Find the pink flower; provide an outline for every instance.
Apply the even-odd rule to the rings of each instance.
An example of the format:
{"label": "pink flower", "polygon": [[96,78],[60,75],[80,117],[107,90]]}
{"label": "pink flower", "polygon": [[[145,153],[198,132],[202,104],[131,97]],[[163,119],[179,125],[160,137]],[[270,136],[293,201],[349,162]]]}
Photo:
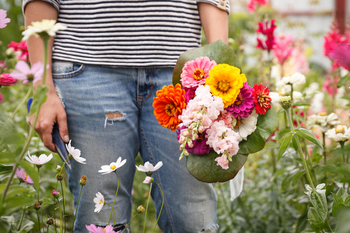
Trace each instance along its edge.
{"label": "pink flower", "polygon": [[191,88],[196,87],[200,85],[204,85],[209,72],[215,65],[217,65],[215,61],[209,61],[211,60],[207,57],[199,57],[194,60],[189,60],[191,61],[186,62],[182,70],[181,79],[180,78],[183,87],[187,88]]}
{"label": "pink flower", "polygon": [[31,179],[29,175],[28,176],[23,168],[19,170],[18,167],[16,171],[16,176],[24,181],[29,184],[33,184],[34,183],[32,179]]}
{"label": "pink flower", "polygon": [[189,101],[195,97],[195,90],[197,89],[193,88],[184,88],[185,92],[185,102],[187,105]]}
{"label": "pink flower", "polygon": [[336,85],[339,81],[339,78],[335,77],[334,80],[329,76],[327,76],[325,81],[323,83],[322,91],[324,91],[328,92],[333,98],[334,96],[338,91],[338,89]]}
{"label": "pink flower", "polygon": [[115,232],[114,230],[113,232],[113,227],[110,225],[109,225],[104,228],[95,226],[94,224],[89,224],[91,225],[86,225],[86,228],[89,232],[94,233],[118,233],[122,231]]}
{"label": "pink flower", "polygon": [[0,75],[0,86],[11,86],[15,84],[16,83],[16,79],[11,76],[10,74],[4,73]]}
{"label": "pink flower", "polygon": [[44,67],[42,62],[38,62],[34,64],[33,65],[30,69],[29,65],[26,62],[22,61],[18,61],[15,67],[15,69],[19,71],[20,72],[12,72],[11,75],[18,80],[23,80],[24,85],[25,84],[31,81],[35,82],[34,83],[42,79],[42,76],[44,71]]}
{"label": "pink flower", "polygon": [[8,46],[8,47],[13,48],[15,52],[20,51],[21,53],[20,55],[16,56],[16,59],[19,60],[26,61],[27,59],[28,54],[28,50],[27,46],[26,41],[22,41],[18,43],[17,43],[13,41],[11,41],[11,42]]}
{"label": "pink flower", "polygon": [[8,24],[11,20],[8,18],[6,18],[7,14],[8,13],[4,10],[0,9],[0,29],[3,28],[4,28],[7,26],[7,22]]}
{"label": "pink flower", "polygon": [[52,196],[56,198],[58,198],[60,194],[58,191],[54,190],[52,192]]}
{"label": "pink flower", "polygon": [[338,44],[334,47],[333,51],[330,52],[329,57],[335,61],[340,66],[341,66],[350,71],[350,43],[344,43],[342,44]]}
{"label": "pink flower", "polygon": [[273,18],[270,22],[270,27],[269,25],[269,21],[267,20],[266,19],[264,23],[260,22],[258,23],[259,27],[256,31],[258,33],[260,33],[267,37],[266,38],[265,41],[261,40],[262,39],[257,38],[258,45],[256,47],[261,49],[266,50],[269,52],[272,50],[275,43],[274,36],[274,31],[276,28],[275,21]]}
{"label": "pink flower", "polygon": [[4,101],[4,98],[0,92],[0,103]]}
{"label": "pink flower", "polygon": [[0,69],[2,69],[6,67],[6,63],[5,65],[4,61],[0,61]]}
{"label": "pink flower", "polygon": [[268,1],[266,0],[250,0],[247,4],[248,11],[250,12],[254,12],[256,9],[256,5],[258,5],[259,6],[268,4]]}
{"label": "pink flower", "polygon": [[305,52],[304,41],[302,40],[297,40],[296,39],[294,49],[293,47],[292,52],[290,60],[289,59],[290,64],[293,64],[294,71],[289,73],[296,73],[294,72],[304,73],[308,73],[309,71],[309,65]]}
{"label": "pink flower", "polygon": [[277,57],[278,60],[281,65],[291,56],[293,49],[291,46],[293,43],[293,37],[292,35],[288,35],[280,34],[275,37],[275,44],[273,48],[275,57]]}
{"label": "pink flower", "polygon": [[227,170],[229,167],[229,160],[227,159],[227,155],[225,154],[220,157],[218,157],[214,160],[217,162],[217,166],[221,166],[223,169]]}

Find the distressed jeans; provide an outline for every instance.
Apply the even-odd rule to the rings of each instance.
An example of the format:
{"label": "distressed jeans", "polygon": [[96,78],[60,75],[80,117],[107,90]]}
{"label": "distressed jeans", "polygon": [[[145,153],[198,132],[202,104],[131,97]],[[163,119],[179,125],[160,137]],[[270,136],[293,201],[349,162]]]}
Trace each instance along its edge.
{"label": "distressed jeans", "polygon": [[[94,212],[95,204],[93,200],[97,192],[101,192],[107,203],[113,203],[117,185],[117,179],[114,173],[102,175],[98,172],[102,165],[108,165],[112,162],[116,162],[119,157],[127,160],[126,164],[117,170],[120,186],[115,206],[116,214],[116,222],[115,229],[123,229],[131,219],[132,198],[131,193],[135,169],[135,158],[139,152],[143,161],[148,161],[154,165],[162,160],[163,166],[157,171],[152,176],[164,191],[165,201],[158,225],[164,233],[182,233],[217,232],[218,227],[217,223],[216,210],[217,197],[211,184],[203,183],[198,181],[190,175],[185,166],[185,158],[179,162],[180,151],[175,132],[160,126],[153,113],[152,103],[157,91],[172,82],[172,68],[115,68],[100,66],[77,64],[69,62],[54,61],[52,65],[53,78],[57,93],[64,105],[67,114],[69,133],[73,146],[81,150],[81,156],[86,158],[86,164],[82,164],[72,161],[72,171],[66,169],[69,177],[68,186],[74,197],[74,205],[78,210],[74,229],[75,233],[87,232],[85,225],[94,224],[102,227],[107,225],[111,210],[111,206],[105,205],[99,214]],[[158,185],[153,185],[151,194],[155,204],[157,217],[163,200]],[[80,189],[79,180],[84,174],[87,178],[87,183],[82,192],[79,207],[77,205]]]}

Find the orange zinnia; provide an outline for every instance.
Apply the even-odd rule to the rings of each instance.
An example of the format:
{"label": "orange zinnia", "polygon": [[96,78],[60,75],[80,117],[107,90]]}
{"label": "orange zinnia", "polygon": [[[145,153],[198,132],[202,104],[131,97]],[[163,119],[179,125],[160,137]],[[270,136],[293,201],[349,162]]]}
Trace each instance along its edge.
{"label": "orange zinnia", "polygon": [[165,86],[155,94],[158,96],[154,98],[153,106],[155,110],[154,109],[154,114],[156,118],[161,126],[166,127],[174,131],[178,128],[178,124],[182,121],[177,117],[182,114],[182,109],[186,109],[185,96],[184,98],[185,90],[182,89],[180,84],[176,84],[175,88],[173,85]]}

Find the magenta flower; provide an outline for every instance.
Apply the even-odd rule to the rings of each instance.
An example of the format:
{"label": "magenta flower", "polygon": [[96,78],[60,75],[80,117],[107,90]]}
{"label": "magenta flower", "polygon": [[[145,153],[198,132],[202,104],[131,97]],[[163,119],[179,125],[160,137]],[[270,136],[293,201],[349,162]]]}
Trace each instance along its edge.
{"label": "magenta flower", "polygon": [[29,175],[28,176],[23,168],[19,170],[18,167],[16,171],[16,176],[21,179],[25,182],[29,184],[33,184],[34,183],[32,179],[31,179]]}
{"label": "magenta flower", "polygon": [[0,29],[3,28],[5,28],[7,26],[7,22],[8,24],[11,20],[8,18],[6,18],[7,14],[7,12],[5,10],[1,9],[0,10]]}
{"label": "magenta flower", "polygon": [[210,70],[216,65],[217,65],[215,61],[213,59],[212,61],[207,57],[199,57],[194,60],[189,60],[191,61],[186,62],[182,70],[181,77],[180,81],[181,81],[183,87],[188,88],[192,88],[197,87],[200,85],[204,85],[206,79],[209,75],[209,70]]}
{"label": "magenta flower", "polygon": [[20,51],[21,53],[20,55],[16,56],[16,59],[19,60],[26,61],[26,60],[28,56],[28,50],[26,41],[22,41],[18,43],[11,41],[11,42],[8,46],[9,48],[13,48],[15,52]]}
{"label": "magenta flower", "polygon": [[234,118],[242,117],[246,118],[250,115],[251,115],[254,109],[254,97],[252,93],[253,92],[253,88],[248,85],[247,84],[245,82],[239,93],[236,100],[233,104],[226,108],[226,110],[232,114]]}
{"label": "magenta flower", "polygon": [[56,198],[57,198],[61,195],[60,194],[58,191],[54,190],[52,192],[52,196]]}
{"label": "magenta flower", "polygon": [[286,60],[292,55],[293,48],[291,46],[293,43],[293,35],[288,35],[280,34],[275,37],[275,44],[273,48],[275,57],[276,57],[281,65],[283,65]]}
{"label": "magenta flower", "polygon": [[11,76],[10,74],[4,73],[0,75],[0,86],[11,86],[15,84],[16,83],[16,79]]}
{"label": "magenta flower", "polygon": [[4,102],[4,98],[0,92],[0,103],[3,102]]}
{"label": "magenta flower", "polygon": [[339,66],[341,66],[350,71],[350,43],[346,43],[341,44],[337,44],[334,48],[333,51],[330,52],[329,57],[335,61],[336,61]]}
{"label": "magenta flower", "polygon": [[113,227],[110,225],[106,226],[105,228],[99,227],[95,226],[97,225],[91,224],[90,225],[86,225],[86,228],[89,232],[94,233],[118,233],[122,231],[115,232],[114,230],[113,232]]}
{"label": "magenta flower", "polygon": [[[199,133],[198,135],[198,139],[192,141],[193,147],[191,148],[187,145],[186,144],[185,148],[189,153],[197,154],[195,155],[201,155],[208,154],[212,148],[210,148],[210,146],[206,144],[207,140],[206,136],[205,138],[206,132],[206,130],[202,132],[204,133]],[[181,134],[181,130],[185,130],[188,129],[184,126],[181,127],[176,130],[178,142],[179,141]]]}
{"label": "magenta flower", "polygon": [[268,4],[268,1],[266,0],[250,0],[247,4],[248,11],[250,12],[254,12],[256,9],[257,4],[259,6]]}
{"label": "magenta flower", "polygon": [[189,101],[195,97],[195,94],[196,88],[184,88],[185,92],[185,102],[187,105]]}
{"label": "magenta flower", "polygon": [[260,22],[258,23],[259,27],[256,31],[258,33],[260,33],[267,37],[266,38],[265,41],[264,41],[259,38],[257,38],[258,45],[256,47],[261,49],[266,50],[269,52],[272,50],[275,43],[274,36],[274,31],[276,28],[275,21],[273,18],[270,22],[270,26],[269,27],[269,22],[267,19],[264,23]]}
{"label": "magenta flower", "polygon": [[20,72],[12,72],[11,75],[18,80],[23,80],[24,85],[25,84],[29,82],[33,81],[34,83],[42,79],[42,77],[44,70],[44,66],[42,62],[38,62],[34,64],[33,65],[30,69],[29,65],[26,62],[22,61],[18,61],[15,67],[15,69],[19,71]]}

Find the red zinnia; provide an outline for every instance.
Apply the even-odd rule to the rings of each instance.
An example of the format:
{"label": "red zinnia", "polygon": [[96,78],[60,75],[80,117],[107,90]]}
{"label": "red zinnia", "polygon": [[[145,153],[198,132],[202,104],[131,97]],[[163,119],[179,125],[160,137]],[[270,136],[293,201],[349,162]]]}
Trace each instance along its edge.
{"label": "red zinnia", "polygon": [[11,76],[9,75],[11,74],[5,73],[4,73],[0,75],[0,86],[11,86],[15,84],[16,80],[16,79]]}
{"label": "red zinnia", "polygon": [[271,107],[271,99],[269,95],[270,92],[267,86],[263,86],[262,84],[257,85],[256,83],[253,87],[254,90],[253,91],[255,108],[257,113],[260,114],[264,115]]}

